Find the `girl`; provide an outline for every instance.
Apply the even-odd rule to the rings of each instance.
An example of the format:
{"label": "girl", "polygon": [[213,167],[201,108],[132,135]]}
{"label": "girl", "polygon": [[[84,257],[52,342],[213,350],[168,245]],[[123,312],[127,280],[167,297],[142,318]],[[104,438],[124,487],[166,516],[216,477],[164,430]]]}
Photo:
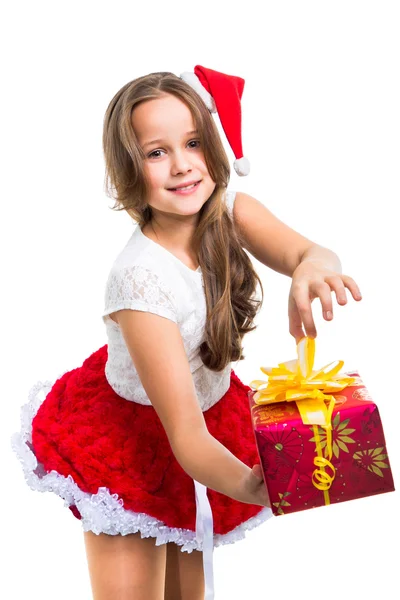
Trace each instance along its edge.
{"label": "girl", "polygon": [[[12,438],[13,447],[21,461],[31,489],[56,492],[83,526],[93,599],[194,600],[213,597],[212,551],[215,546],[243,539],[245,531],[259,525],[272,515],[254,440],[247,395],[250,388],[241,382],[230,366],[232,361],[242,360],[242,338],[255,328],[254,319],[263,302],[256,298],[257,283],[262,284],[244,248],[269,267],[292,278],[289,300],[289,325],[296,342],[305,335],[316,336],[311,309],[312,299],[320,297],[326,319],[332,318],[331,290],[335,290],[339,304],[346,304],[346,286],[357,300],[361,297],[356,283],[342,273],[338,256],[288,228],[250,195],[228,191],[229,163],[211,113],[217,111],[236,157],[235,168],[239,175],[248,174],[249,164],[242,152],[240,137],[240,101],[245,80],[198,66],[192,74],[153,73],[127,83],[112,99],[105,114],[103,140],[109,194],[117,200],[114,209],[126,211],[138,225],[114,262],[106,284],[103,318],[109,342],[55,382],[35,385],[22,416],[23,430]],[[45,400],[37,399],[44,390]]]}

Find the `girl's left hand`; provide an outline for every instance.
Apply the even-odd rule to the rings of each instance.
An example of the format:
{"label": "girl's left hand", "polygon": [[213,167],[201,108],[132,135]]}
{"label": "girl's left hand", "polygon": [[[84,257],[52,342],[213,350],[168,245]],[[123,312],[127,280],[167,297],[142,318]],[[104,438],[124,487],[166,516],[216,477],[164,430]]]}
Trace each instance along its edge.
{"label": "girl's left hand", "polygon": [[[335,291],[338,304],[343,305],[347,304],[346,286],[350,291],[357,302],[362,299],[360,291],[354,280],[350,277],[323,267],[316,262],[306,261],[299,264],[293,273],[288,305],[289,327],[289,332],[296,340],[296,345],[301,338],[307,336],[313,338],[317,335],[311,307],[312,301],[318,296],[321,301],[324,318],[329,321],[333,319],[333,313],[331,291]],[[302,324],[304,322],[305,334]]]}

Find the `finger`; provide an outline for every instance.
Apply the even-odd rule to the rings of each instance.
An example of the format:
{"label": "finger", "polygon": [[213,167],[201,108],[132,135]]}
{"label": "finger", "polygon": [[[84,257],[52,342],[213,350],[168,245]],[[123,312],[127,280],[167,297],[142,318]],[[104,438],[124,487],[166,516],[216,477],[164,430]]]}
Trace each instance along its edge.
{"label": "finger", "polygon": [[295,339],[297,344],[305,335],[302,325],[302,321],[292,294],[289,297],[289,307],[288,311],[289,321],[289,332]]}
{"label": "finger", "polygon": [[293,324],[293,320],[290,316],[289,319],[289,332],[295,339],[297,345],[299,341],[306,336],[306,335],[301,325],[295,325]]}
{"label": "finger", "polygon": [[255,464],[252,469],[253,473],[257,478],[262,480],[263,479],[263,475],[261,467],[259,464]]}
{"label": "finger", "polygon": [[319,297],[322,307],[323,317],[327,320],[331,320],[333,317],[332,299],[331,292],[331,288],[328,282],[318,282],[310,285],[310,291],[314,293],[316,297]]}
{"label": "finger", "polygon": [[301,321],[304,325],[305,330],[308,337],[315,338],[317,335],[311,307],[311,302],[309,298],[308,285],[297,286],[293,293],[294,300],[296,304],[297,310],[299,314]]}
{"label": "finger", "polygon": [[259,464],[255,464],[252,468],[254,474],[258,475],[262,475],[262,473],[261,466]]}
{"label": "finger", "polygon": [[339,305],[345,305],[347,302],[347,296],[345,286],[341,276],[331,276],[325,279],[334,293],[335,291],[337,301]]}
{"label": "finger", "polygon": [[341,277],[346,288],[348,288],[352,295],[354,299],[358,301],[362,299],[362,296],[359,288],[355,281],[350,277],[345,275],[342,275]]}

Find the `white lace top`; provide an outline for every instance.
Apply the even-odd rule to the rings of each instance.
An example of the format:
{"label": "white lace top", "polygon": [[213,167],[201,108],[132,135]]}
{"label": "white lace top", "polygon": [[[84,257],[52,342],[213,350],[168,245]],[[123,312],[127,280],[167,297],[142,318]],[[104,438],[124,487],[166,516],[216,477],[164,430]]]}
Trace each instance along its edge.
{"label": "white lace top", "polygon": [[[155,313],[173,321],[178,324],[188,359],[197,395],[202,411],[206,410],[215,404],[229,389],[230,381],[231,363],[221,372],[217,373],[210,370],[204,365],[199,355],[199,349],[203,340],[206,315],[206,304],[201,269],[193,270],[165,248],[144,235],[137,224],[129,240],[116,259],[112,267],[106,284],[105,295],[105,306],[102,318],[106,326],[108,342],[108,358],[105,370],[107,380],[116,393],[127,400],[146,405],[152,405],[142,385],[118,324],[110,318],[109,314],[122,309],[130,309]],[[226,201],[229,212],[233,216],[233,205],[236,192],[227,191]]]}

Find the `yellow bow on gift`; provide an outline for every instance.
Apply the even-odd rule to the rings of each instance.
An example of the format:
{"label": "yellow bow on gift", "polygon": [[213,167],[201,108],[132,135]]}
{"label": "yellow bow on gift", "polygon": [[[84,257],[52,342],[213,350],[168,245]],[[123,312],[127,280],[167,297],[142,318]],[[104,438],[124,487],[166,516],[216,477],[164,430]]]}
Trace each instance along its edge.
{"label": "yellow bow on gift", "polygon": [[[297,359],[281,363],[276,367],[260,367],[261,371],[268,375],[268,381],[258,380],[251,381],[249,386],[257,390],[253,397],[255,404],[267,404],[281,402],[295,401],[303,423],[312,425],[316,442],[317,455],[314,459],[315,469],[312,476],[313,485],[324,492],[325,504],[330,504],[328,491],[335,477],[335,468],[330,461],[332,457],[332,431],[331,416],[336,401],[330,393],[336,393],[351,385],[357,380],[353,377],[348,377],[338,374],[345,362],[341,360],[336,360],[317,370],[313,370],[315,353],[315,339],[304,336],[297,344]],[[323,457],[320,437],[318,430],[318,425],[326,430],[326,440],[328,459]],[[332,475],[326,473],[325,468],[331,469]]]}

